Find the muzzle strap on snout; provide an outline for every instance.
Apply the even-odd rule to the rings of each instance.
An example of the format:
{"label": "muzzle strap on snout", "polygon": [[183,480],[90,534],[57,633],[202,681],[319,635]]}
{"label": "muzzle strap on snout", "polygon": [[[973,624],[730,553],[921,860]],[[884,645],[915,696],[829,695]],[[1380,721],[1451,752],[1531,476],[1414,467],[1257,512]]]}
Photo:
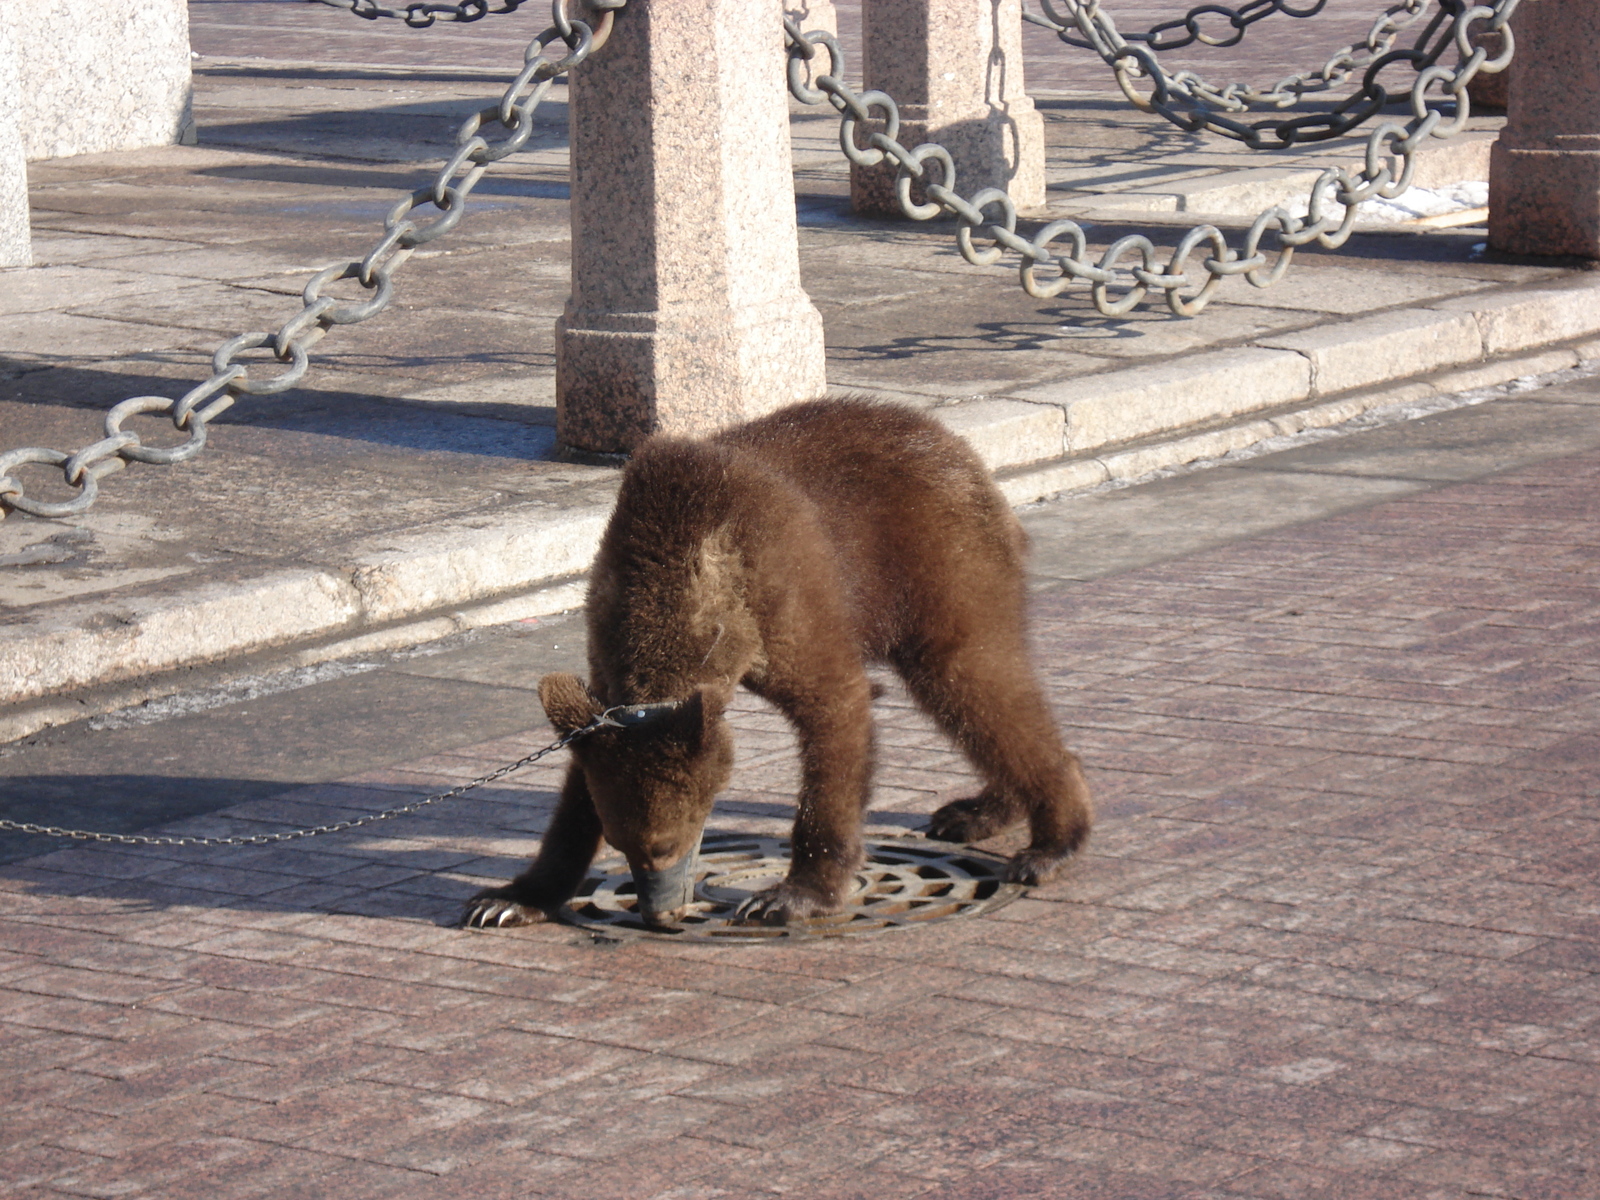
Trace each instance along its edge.
{"label": "muzzle strap on snout", "polygon": [[605,726],[626,729],[649,724],[681,708],[682,701],[661,702],[613,706],[597,716],[592,724],[596,727]]}
{"label": "muzzle strap on snout", "polygon": [[640,916],[649,924],[659,924],[676,915],[695,900],[695,886],[698,874],[699,839],[673,866],[658,871],[636,870],[632,872]]}
{"label": "muzzle strap on snout", "polygon": [[669,701],[643,704],[613,706],[592,717],[586,724],[572,729],[560,738],[556,746],[564,746],[604,727],[629,729],[647,725],[681,707],[681,701]]}

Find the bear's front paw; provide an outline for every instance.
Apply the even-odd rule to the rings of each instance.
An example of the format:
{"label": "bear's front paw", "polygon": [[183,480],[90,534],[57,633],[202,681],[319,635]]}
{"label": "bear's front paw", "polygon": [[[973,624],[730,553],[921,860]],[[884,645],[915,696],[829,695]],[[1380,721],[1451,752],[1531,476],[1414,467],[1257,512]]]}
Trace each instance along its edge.
{"label": "bear's front paw", "polygon": [[551,919],[549,914],[541,908],[520,901],[511,887],[500,887],[482,890],[468,902],[462,922],[465,927],[485,928],[514,926],[544,922]]}
{"label": "bear's front paw", "polygon": [[806,886],[786,881],[755,894],[746,899],[735,912],[735,918],[746,923],[773,925],[786,925],[837,911],[843,906],[840,902]]}
{"label": "bear's front paw", "polygon": [[936,810],[931,816],[926,832],[933,839],[952,843],[967,844],[984,840],[1001,832],[1020,821],[1022,814],[1010,812],[1006,806],[986,796],[981,796],[950,802]]}
{"label": "bear's front paw", "polygon": [[1045,884],[1055,877],[1074,854],[1070,851],[1029,848],[1019,852],[1009,860],[1005,874],[1008,881],[1031,887]]}

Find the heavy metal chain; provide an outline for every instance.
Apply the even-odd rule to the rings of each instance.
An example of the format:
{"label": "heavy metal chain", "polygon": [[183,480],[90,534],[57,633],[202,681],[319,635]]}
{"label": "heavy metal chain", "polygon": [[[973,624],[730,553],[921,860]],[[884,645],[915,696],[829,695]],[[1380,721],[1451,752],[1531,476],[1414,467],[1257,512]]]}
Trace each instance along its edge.
{"label": "heavy metal chain", "polygon": [[[1394,198],[1411,186],[1416,150],[1427,137],[1447,137],[1462,129],[1471,110],[1465,87],[1480,70],[1494,72],[1508,66],[1515,46],[1507,22],[1520,0],[1493,0],[1492,6],[1464,6],[1453,0],[1439,0],[1455,15],[1451,30],[1461,60],[1454,69],[1432,62],[1421,72],[1411,94],[1412,118],[1404,125],[1386,121],[1369,138],[1364,166],[1357,172],[1340,166],[1324,171],[1312,187],[1305,218],[1279,205],[1259,215],[1236,252],[1222,231],[1208,224],[1188,231],[1163,268],[1155,244],[1139,234],[1121,238],[1090,262],[1085,230],[1071,219],[1049,222],[1029,240],[1016,232],[1017,206],[1005,190],[988,187],[965,199],[956,192],[956,166],[946,148],[929,142],[909,150],[897,140],[900,120],[895,100],[880,90],[856,93],[843,82],[844,56],[835,38],[823,31],[805,33],[786,19],[790,94],[805,104],[830,103],[841,115],[840,146],[852,163],[866,168],[894,159],[896,196],[904,215],[922,221],[947,214],[958,219],[957,246],[964,259],[974,265],[993,265],[1009,250],[1021,256],[1020,283],[1036,299],[1050,299],[1076,283],[1088,285],[1096,310],[1107,317],[1128,313],[1153,290],[1162,293],[1174,314],[1193,317],[1203,309],[1224,278],[1241,275],[1257,288],[1271,286],[1287,271],[1295,248],[1314,241],[1331,250],[1342,246],[1351,234],[1359,203],[1374,197]],[[1468,25],[1481,20],[1506,36],[1503,51],[1493,59],[1467,39]],[[822,46],[829,54],[829,70],[807,85],[808,64]],[[875,119],[883,124],[857,145],[858,129]],[[1260,248],[1270,230],[1279,244],[1274,257]],[[1189,260],[1199,250],[1204,274],[1191,273]],[[912,183],[920,184],[928,203],[913,203]],[[1150,56],[1144,49],[1125,45],[1117,54]],[[1054,264],[1059,274],[1042,279],[1041,269]],[[1153,75],[1163,102],[1165,76]],[[1453,117],[1447,121],[1442,109],[1454,105]],[[1436,87],[1441,95],[1431,102],[1427,93]],[[973,231],[992,244],[979,246]]]}
{"label": "heavy metal chain", "polygon": [[1389,52],[1398,36],[1419,18],[1426,9],[1426,0],[1402,0],[1376,18],[1364,40],[1346,47],[1333,55],[1316,71],[1293,73],[1264,88],[1236,82],[1219,87],[1209,83],[1191,70],[1179,71],[1170,78],[1173,86],[1185,88],[1194,100],[1229,111],[1238,111],[1257,106],[1288,108],[1307,95],[1342,87],[1354,72],[1365,71],[1378,58]]}
{"label": "heavy metal chain", "polygon": [[[1192,9],[1182,17],[1159,23],[1143,33],[1129,33],[1122,35],[1129,41],[1145,42],[1154,50],[1163,51],[1184,48],[1196,42],[1213,47],[1230,47],[1240,42],[1249,26],[1272,15],[1281,14],[1297,18],[1307,18],[1321,13],[1328,0],[1311,0],[1302,8],[1296,8],[1287,0],[1251,0],[1235,10],[1215,3],[1203,4]],[[1201,27],[1201,18],[1223,18],[1228,28],[1220,33],[1208,33]],[[1063,35],[1063,40],[1086,49],[1093,49],[1094,45]],[[338,3],[342,0],[321,0],[325,3]]]}
{"label": "heavy metal chain", "polygon": [[499,780],[601,728],[631,729],[643,725],[680,706],[674,702],[612,706],[596,715],[584,725],[568,731],[551,744],[469,782],[399,807],[345,821],[269,834],[235,837],[199,837],[179,835],[137,835],[75,830],[0,819],[0,830],[75,840],[130,845],[169,846],[253,846],[276,844],[353,829],[409,814]]}
{"label": "heavy metal chain", "polygon": [[[313,275],[303,290],[303,309],[274,332],[246,332],[223,343],[214,353],[211,376],[176,400],[162,396],[136,396],[114,405],[105,416],[103,438],[72,453],[33,446],[0,453],[0,519],[8,508],[41,517],[62,517],[84,512],[96,501],[99,479],[133,462],[167,465],[187,460],[205,448],[208,424],[241,396],[280,393],[299,383],[309,367],[309,350],[334,326],[360,323],[386,309],[394,295],[393,275],[419,247],[447,233],[462,221],[468,196],[491,165],[523,148],[534,130],[534,113],[557,77],[582,63],[610,35],[615,13],[627,0],[587,0],[603,14],[595,26],[568,14],[568,0],[552,0],[553,24],[527,44],[523,67],[496,103],[467,118],[457,134],[457,150],[432,183],[399,200],[385,218],[383,234],[362,260],[334,264]],[[50,502],[30,499],[13,471],[30,464],[60,467],[67,485],[81,490],[68,501]],[[139,435],[121,427],[132,416],[165,412],[187,440],[173,447],[144,446]],[[253,378],[241,355],[261,349],[288,366],[272,378]],[[336,282],[352,279],[372,295],[364,300],[342,300],[322,294]],[[567,51],[559,60],[543,58],[545,48],[559,39]],[[432,205],[432,219],[416,220],[412,214],[425,205]],[[506,133],[495,141],[483,134],[494,124]]]}
{"label": "heavy metal chain", "polygon": [[499,15],[514,12],[528,0],[502,0],[501,7],[491,8],[488,0],[466,0],[458,4],[428,2],[410,3],[399,9],[385,7],[372,0],[314,0],[327,6],[347,10],[359,17],[370,20],[382,18],[400,19],[413,28],[427,28],[442,16],[453,22],[472,22],[489,15]]}
{"label": "heavy metal chain", "polygon": [[[1252,149],[1275,148],[1343,136],[1389,104],[1435,82],[1429,74],[1442,54],[1456,43],[1460,15],[1470,0],[1438,0],[1438,7],[1410,49],[1392,49],[1399,35],[1430,9],[1430,0],[1399,0],[1377,17],[1365,40],[1341,50],[1316,71],[1290,75],[1265,88],[1236,82],[1219,87],[1188,71],[1167,74],[1154,55],[1162,46],[1141,47],[1130,44],[1138,38],[1121,36],[1099,0],[1039,0],[1043,15],[1027,13],[1026,20],[1052,30],[1066,43],[1094,50],[1110,65],[1124,94],[1141,110],[1158,113],[1189,133],[1202,129],[1244,142]],[[1326,112],[1247,123],[1221,114],[1243,112],[1257,106],[1287,108],[1308,94],[1340,87],[1358,70],[1364,73],[1358,90]],[[1409,67],[1416,76],[1393,94],[1379,81],[1383,71],[1398,63]],[[1141,82],[1150,88],[1149,96],[1139,92]],[[1232,13],[1216,5],[1213,11]]]}

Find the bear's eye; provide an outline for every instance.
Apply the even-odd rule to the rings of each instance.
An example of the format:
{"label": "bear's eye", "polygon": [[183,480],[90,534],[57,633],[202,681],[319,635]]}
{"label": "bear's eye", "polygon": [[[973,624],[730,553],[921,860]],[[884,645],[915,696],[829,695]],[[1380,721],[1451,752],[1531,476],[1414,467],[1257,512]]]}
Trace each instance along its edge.
{"label": "bear's eye", "polygon": [[663,842],[651,845],[646,849],[645,859],[649,869],[660,870],[667,869],[675,864],[682,856],[673,844]]}

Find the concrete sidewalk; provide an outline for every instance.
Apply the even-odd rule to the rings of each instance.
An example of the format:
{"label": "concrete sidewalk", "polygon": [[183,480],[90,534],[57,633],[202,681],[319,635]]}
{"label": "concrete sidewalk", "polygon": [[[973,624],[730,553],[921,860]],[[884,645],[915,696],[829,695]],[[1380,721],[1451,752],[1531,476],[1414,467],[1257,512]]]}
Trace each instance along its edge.
{"label": "concrete sidewalk", "polygon": [[[307,662],[570,607],[611,497],[614,470],[552,460],[553,322],[567,294],[564,111],[559,92],[529,150],[481,184],[467,222],[401,273],[400,300],[378,320],[322,342],[305,388],[243,401],[214,424],[209,449],[180,468],[138,467],[108,479],[92,512],[59,522],[14,516],[0,524],[0,740],[164,693],[195,666],[288,652]],[[1262,292],[1234,279],[1198,320],[1151,308],[1107,320],[1072,291],[1047,304],[1028,299],[1009,270],[969,268],[955,252],[950,227],[861,222],[847,215],[835,119],[810,109],[794,120],[804,282],[827,320],[831,384],[930,407],[977,446],[1015,502],[1129,479],[1366,414],[1450,403],[1461,393],[1575,365],[1600,352],[1597,277],[1562,264],[1488,261],[1477,249],[1483,230],[1374,227],[1337,254],[1301,252],[1285,281]],[[364,252],[389,204],[445,153],[458,119],[496,93],[494,69],[467,65],[513,49],[539,26],[537,13],[422,33],[363,22],[319,5],[195,5],[200,147],[36,163],[33,173],[37,268],[8,274],[0,311],[0,442],[77,448],[98,436],[99,412],[124,396],[180,390],[206,374],[209,354],[227,335],[281,324],[311,270]],[[1355,141],[1267,160],[1185,135],[1102,94],[1059,90],[1039,96],[1053,149],[1050,212],[1087,220],[1098,245],[1139,230],[1167,245],[1204,219],[1235,228],[1263,205],[1292,194],[1319,165],[1356,156]],[[1478,175],[1495,120],[1478,118],[1466,141],[1429,148],[1432,183]],[[1039,79],[1064,88],[1080,76],[1052,69],[1041,45]],[[46,471],[27,472],[29,493],[52,497]]]}

